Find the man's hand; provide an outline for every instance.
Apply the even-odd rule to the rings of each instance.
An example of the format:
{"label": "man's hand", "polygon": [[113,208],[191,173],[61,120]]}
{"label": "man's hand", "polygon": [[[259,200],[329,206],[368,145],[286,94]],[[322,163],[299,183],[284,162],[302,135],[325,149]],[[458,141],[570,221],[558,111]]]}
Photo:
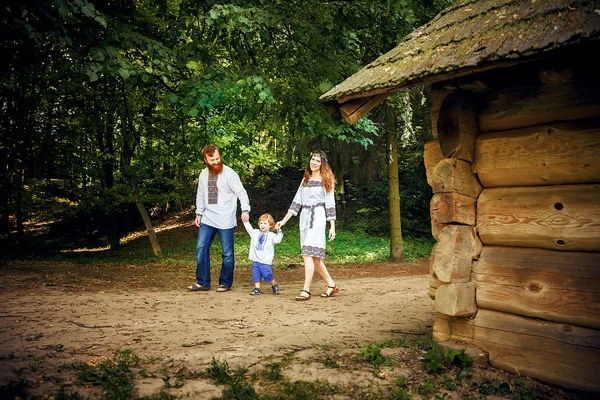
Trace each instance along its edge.
{"label": "man's hand", "polygon": [[197,215],[194,222],[197,227],[200,227],[201,220],[202,216],[198,215]]}
{"label": "man's hand", "polygon": [[249,214],[248,212],[244,212],[241,214],[241,218],[243,222],[248,222],[249,220]]}

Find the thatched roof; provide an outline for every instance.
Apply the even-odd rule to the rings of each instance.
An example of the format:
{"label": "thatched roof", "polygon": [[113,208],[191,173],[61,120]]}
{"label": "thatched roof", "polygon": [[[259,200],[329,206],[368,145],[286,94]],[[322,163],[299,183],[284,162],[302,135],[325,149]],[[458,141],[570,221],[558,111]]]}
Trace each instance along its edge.
{"label": "thatched roof", "polygon": [[371,98],[378,94],[380,102],[389,93],[416,84],[428,84],[458,76],[521,61],[576,44],[600,40],[600,0],[459,0],[428,23],[411,33],[399,45],[321,96],[320,100],[336,108],[350,100],[360,98]]}

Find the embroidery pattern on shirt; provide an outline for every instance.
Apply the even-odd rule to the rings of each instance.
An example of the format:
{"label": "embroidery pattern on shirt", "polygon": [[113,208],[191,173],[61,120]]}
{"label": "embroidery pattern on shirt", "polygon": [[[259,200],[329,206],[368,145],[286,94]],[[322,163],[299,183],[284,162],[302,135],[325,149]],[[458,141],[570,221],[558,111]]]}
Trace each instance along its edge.
{"label": "embroidery pattern on shirt", "polygon": [[322,181],[316,180],[309,180],[307,183],[306,187],[323,187],[323,185]]}
{"label": "embroidery pattern on shirt", "polygon": [[335,219],[336,217],[336,211],[335,207],[328,207],[330,208],[326,208],[326,218],[329,219]]}
{"label": "embroidery pattern on shirt", "polygon": [[289,211],[291,211],[295,213],[296,215],[299,212],[302,207],[302,205],[298,203],[293,201],[289,209]]}
{"label": "embroidery pattern on shirt", "polygon": [[267,233],[260,233],[256,246],[256,250],[260,250],[258,251],[264,250],[267,239]]}
{"label": "embroidery pattern on shirt", "polygon": [[208,204],[218,204],[218,192],[217,183],[218,175],[210,174],[209,173],[208,184]]}

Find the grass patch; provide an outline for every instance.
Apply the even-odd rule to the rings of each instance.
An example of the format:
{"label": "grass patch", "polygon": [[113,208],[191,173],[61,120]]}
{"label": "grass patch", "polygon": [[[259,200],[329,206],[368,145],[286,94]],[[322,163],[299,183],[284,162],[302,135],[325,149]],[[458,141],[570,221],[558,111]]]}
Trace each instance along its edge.
{"label": "grass patch", "polygon": [[100,386],[106,399],[127,399],[131,398],[133,394],[135,373],[133,369],[139,366],[140,359],[134,353],[129,350],[117,351],[112,358],[103,360],[97,363],[93,362],[72,364],[72,367],[78,371],[77,376],[80,382],[97,386]]}
{"label": "grass patch", "polygon": [[[327,243],[327,259],[329,263],[337,264],[361,262],[383,262],[388,260],[390,244],[388,237],[373,236],[363,231],[347,231],[337,230],[336,240]],[[38,257],[38,259],[57,261],[69,261],[81,264],[114,263],[131,264],[142,264],[156,262],[147,237],[139,235],[123,245],[120,250],[112,251],[105,249],[82,249],[77,251],[58,253],[48,257]],[[184,227],[170,230],[165,233],[159,231],[158,238],[164,256],[160,263],[185,264],[193,263],[196,244],[195,228]],[[274,268],[285,268],[291,263],[300,263],[300,241],[297,223],[290,222],[284,229],[284,240],[275,247]],[[406,262],[412,262],[419,258],[428,257],[435,242],[432,238],[417,238],[405,237],[403,243]],[[238,226],[234,232],[236,267],[249,268],[251,263],[247,259],[250,237],[242,226]],[[217,235],[211,249],[214,264],[220,262],[221,247]]]}
{"label": "grass patch", "polygon": [[[170,364],[158,368],[165,368],[161,374],[143,372],[150,362],[154,366],[156,361],[142,360],[129,350],[117,351],[112,358],[86,362],[61,364],[60,369],[77,375],[76,385],[98,387],[98,393],[82,395],[69,391],[63,387],[49,397],[57,400],[90,398],[105,399],[172,400],[184,396],[180,390],[189,382],[201,379],[210,381],[221,390],[218,399],[258,400],[319,399],[343,398],[352,399],[383,399],[406,400],[414,398],[443,399],[455,398],[484,399],[488,397],[526,400],[540,400],[546,398],[576,400],[577,397],[506,372],[488,369],[484,374],[470,369],[471,361],[464,353],[463,349],[446,348],[445,351],[426,334],[415,337],[400,336],[381,343],[369,343],[351,353],[343,355],[333,354],[324,349],[317,349],[322,353],[310,362],[302,361],[306,368],[313,363],[336,369],[322,375],[316,380],[291,380],[282,373],[292,361],[289,355],[278,361],[265,364],[262,368],[251,374],[245,368],[231,369],[227,361],[213,358],[208,367],[202,372],[192,372],[179,365]],[[145,397],[136,397],[134,389],[137,379],[148,376],[165,376],[163,387],[153,394]],[[27,398],[28,380],[16,369],[18,381],[0,387],[0,398]],[[353,373],[355,377],[371,376],[367,382],[361,379],[360,386],[354,379],[331,382],[337,372]],[[398,354],[383,358],[382,351],[387,348],[396,348],[401,350]],[[167,379],[168,375],[175,376],[174,380]]]}

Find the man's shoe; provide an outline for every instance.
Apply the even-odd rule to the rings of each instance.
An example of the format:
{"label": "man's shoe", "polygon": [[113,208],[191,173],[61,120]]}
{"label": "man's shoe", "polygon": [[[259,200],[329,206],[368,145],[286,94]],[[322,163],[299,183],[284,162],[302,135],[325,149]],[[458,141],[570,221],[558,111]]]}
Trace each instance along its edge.
{"label": "man's shoe", "polygon": [[271,287],[272,289],[272,291],[274,295],[278,295],[279,293],[279,288],[278,283],[276,283]]}
{"label": "man's shoe", "polygon": [[261,295],[261,293],[260,289],[255,287],[250,293],[252,295]]}
{"label": "man's shoe", "polygon": [[188,290],[193,291],[209,291],[210,289],[210,287],[206,287],[198,284],[199,283],[196,283],[188,287]]}

